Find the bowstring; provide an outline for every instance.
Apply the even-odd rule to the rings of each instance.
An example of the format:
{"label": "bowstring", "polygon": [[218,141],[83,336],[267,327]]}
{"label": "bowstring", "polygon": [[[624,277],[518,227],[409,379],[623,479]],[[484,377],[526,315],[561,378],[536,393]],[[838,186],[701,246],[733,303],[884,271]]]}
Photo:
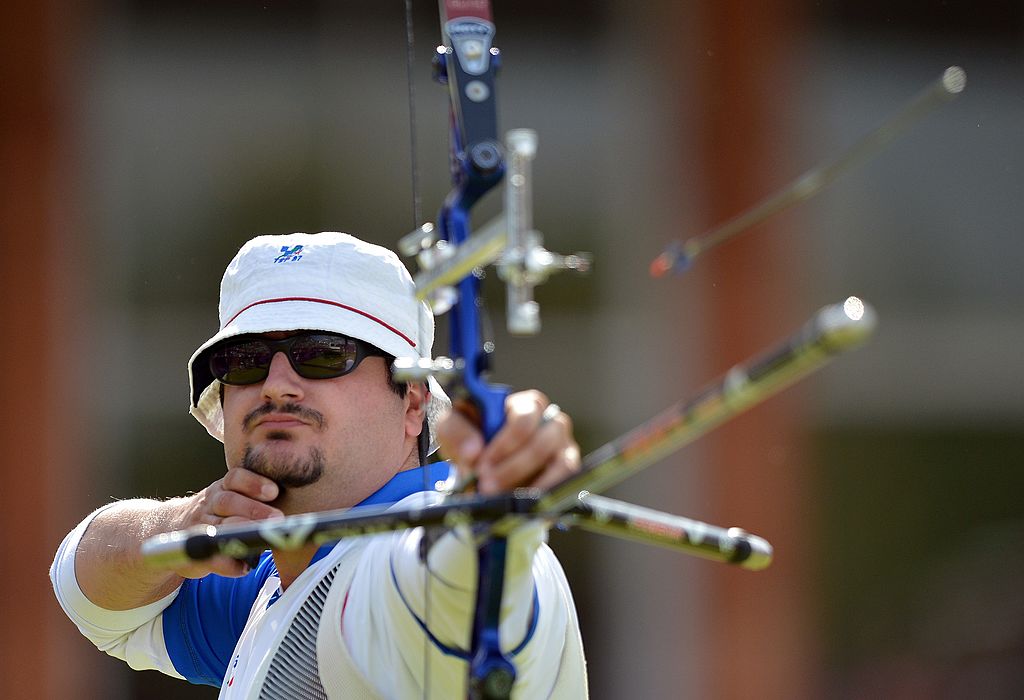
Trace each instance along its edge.
{"label": "bowstring", "polygon": [[[407,84],[407,105],[409,121],[410,167],[410,184],[412,211],[412,226],[410,230],[416,230],[421,224],[422,218],[417,131],[415,76],[415,44],[412,0],[405,0],[406,60]],[[423,616],[427,630],[431,629],[431,603],[430,599],[431,585],[428,557],[429,552],[424,546],[426,535],[425,531],[421,536],[421,553],[423,568],[424,611]],[[418,443],[418,449],[422,480],[423,492],[432,491],[427,463],[430,439],[428,422],[425,414],[424,423]],[[423,647],[423,697],[426,698],[430,688],[430,657],[429,638],[424,634]]]}
{"label": "bowstring", "polygon": [[413,227],[409,230],[415,230],[422,223],[421,200],[419,186],[419,165],[416,128],[416,98],[414,69],[415,49],[412,4],[412,0],[405,0],[406,56],[407,86],[407,97],[409,120],[410,161]]}

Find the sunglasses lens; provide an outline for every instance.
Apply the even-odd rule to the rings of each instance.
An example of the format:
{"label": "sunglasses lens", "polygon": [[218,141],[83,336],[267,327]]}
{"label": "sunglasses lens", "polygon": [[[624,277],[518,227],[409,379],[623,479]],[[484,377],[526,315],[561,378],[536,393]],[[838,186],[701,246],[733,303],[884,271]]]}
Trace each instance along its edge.
{"label": "sunglasses lens", "polygon": [[[339,377],[353,370],[361,360],[360,345],[356,340],[340,335],[308,333],[281,340],[248,339],[229,342],[213,351],[210,357],[210,367],[214,377],[225,384],[244,385],[260,382],[266,379],[274,354],[284,351],[288,354],[291,366],[299,376],[308,379],[323,379]],[[370,354],[377,354],[367,349]]]}
{"label": "sunglasses lens", "polygon": [[237,385],[244,385],[259,382],[266,378],[272,356],[270,350],[266,344],[257,340],[226,345],[214,351],[210,359],[210,367],[214,377],[226,384]]}
{"label": "sunglasses lens", "polygon": [[358,349],[356,341],[343,336],[333,335],[308,335],[297,337],[290,347],[290,355],[293,366],[299,375],[308,379],[317,379],[338,377],[351,371],[356,366],[358,358]]}

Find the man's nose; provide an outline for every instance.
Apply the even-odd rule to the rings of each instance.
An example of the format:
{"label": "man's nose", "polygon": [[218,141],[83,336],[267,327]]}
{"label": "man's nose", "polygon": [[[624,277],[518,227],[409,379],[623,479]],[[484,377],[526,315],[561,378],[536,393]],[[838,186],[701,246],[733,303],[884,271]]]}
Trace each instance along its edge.
{"label": "man's nose", "polygon": [[263,396],[270,400],[281,400],[286,399],[294,401],[302,398],[303,394],[302,385],[302,379],[294,370],[284,352],[277,352],[273,356],[268,370],[268,374],[263,384]]}

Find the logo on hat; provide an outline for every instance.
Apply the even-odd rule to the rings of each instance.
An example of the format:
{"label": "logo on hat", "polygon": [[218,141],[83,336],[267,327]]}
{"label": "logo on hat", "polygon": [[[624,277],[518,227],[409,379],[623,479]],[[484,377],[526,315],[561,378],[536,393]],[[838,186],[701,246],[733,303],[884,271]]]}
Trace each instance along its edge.
{"label": "logo on hat", "polygon": [[273,262],[277,263],[296,262],[302,258],[303,245],[296,245],[290,248],[287,246],[281,246],[281,255],[277,256]]}

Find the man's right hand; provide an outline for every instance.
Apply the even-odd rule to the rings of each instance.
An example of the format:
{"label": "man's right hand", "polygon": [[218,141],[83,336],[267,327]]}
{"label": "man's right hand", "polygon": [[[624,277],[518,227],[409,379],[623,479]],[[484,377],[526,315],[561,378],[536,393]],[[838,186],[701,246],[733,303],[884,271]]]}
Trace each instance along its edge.
{"label": "man's right hand", "polygon": [[[224,477],[197,493],[187,498],[187,506],[183,514],[185,525],[177,529],[183,529],[200,524],[217,525],[247,522],[284,516],[283,512],[270,505],[279,495],[279,488],[275,482],[263,476],[242,468],[230,468]],[[231,577],[244,576],[249,570],[244,562],[222,556],[217,556],[207,560],[190,564],[173,571],[183,578],[200,578],[210,573]]]}
{"label": "man's right hand", "polygon": [[231,468],[223,477],[201,491],[190,496],[166,501],[134,500],[120,502],[100,512],[90,523],[79,544],[75,559],[75,574],[81,589],[94,604],[110,610],[123,610],[142,606],[168,595],[180,584],[182,578],[200,578],[211,573],[232,577],[244,576],[249,570],[245,563],[222,556],[170,570],[154,568],[143,561],[140,554],[141,543],[152,536],[204,524],[216,525],[266,519],[284,515],[270,504],[278,497],[278,486],[267,478],[245,469]]}

